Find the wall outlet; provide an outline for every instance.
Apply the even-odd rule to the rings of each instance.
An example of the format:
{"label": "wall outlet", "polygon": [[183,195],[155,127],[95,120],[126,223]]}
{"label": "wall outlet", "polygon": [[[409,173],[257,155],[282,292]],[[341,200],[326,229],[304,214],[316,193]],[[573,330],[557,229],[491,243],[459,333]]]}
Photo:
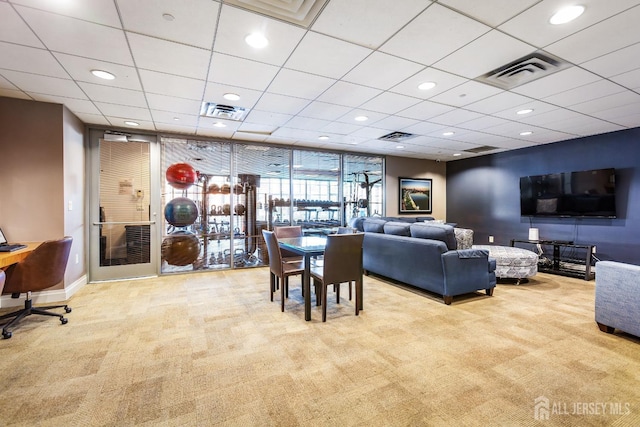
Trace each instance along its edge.
{"label": "wall outlet", "polygon": [[488,235],[488,239],[489,243],[494,243],[494,236],[490,235],[489,237]]}
{"label": "wall outlet", "polygon": [[75,257],[75,263],[78,264],[79,264],[79,254],[76,254]]}
{"label": "wall outlet", "polygon": [[69,201],[68,204],[68,210],[71,211],[73,210],[73,206],[72,201]]}

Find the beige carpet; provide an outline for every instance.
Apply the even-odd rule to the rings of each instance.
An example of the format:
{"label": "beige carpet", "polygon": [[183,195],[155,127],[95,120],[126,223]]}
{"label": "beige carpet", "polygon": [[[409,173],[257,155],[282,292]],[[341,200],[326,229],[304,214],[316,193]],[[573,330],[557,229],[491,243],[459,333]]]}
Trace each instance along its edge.
{"label": "beige carpet", "polygon": [[[311,322],[304,322],[299,283],[295,277],[285,313],[280,313],[278,293],[273,303],[268,300],[268,270],[255,269],[167,276],[159,278],[87,285],[72,298],[68,324],[63,326],[56,318],[29,317],[8,340],[0,340],[0,426],[47,426],[212,426],[441,426],[640,426],[640,339],[618,332],[612,336],[599,331],[594,321],[594,282],[540,274],[524,285],[498,285],[492,298],[480,293],[455,300],[449,307],[433,296],[408,290],[373,277],[365,277],[365,309],[357,318],[344,286],[339,307],[331,293],[327,323],[320,322],[320,307],[313,307]],[[540,419],[547,407],[549,419]]]}

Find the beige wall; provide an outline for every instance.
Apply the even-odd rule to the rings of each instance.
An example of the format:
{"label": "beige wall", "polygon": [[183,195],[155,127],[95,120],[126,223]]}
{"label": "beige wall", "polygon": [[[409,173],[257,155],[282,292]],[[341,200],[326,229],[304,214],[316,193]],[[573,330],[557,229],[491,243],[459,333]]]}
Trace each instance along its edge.
{"label": "beige wall", "polygon": [[407,215],[405,216],[421,216],[430,215],[440,220],[446,220],[446,163],[420,159],[413,159],[401,157],[386,156],[386,186],[385,190],[386,206],[386,216],[399,216],[399,187],[398,178],[428,178],[432,179],[432,208],[433,210],[431,214]]}
{"label": "beige wall", "polygon": [[[39,241],[71,235],[74,239],[64,284],[72,283],[85,274],[84,261],[84,170],[83,137],[84,127],[81,121],[61,105],[0,97],[0,183],[0,225],[12,242]],[[68,211],[68,200],[73,203],[73,211]],[[79,258],[79,264],[75,263],[76,254]]]}

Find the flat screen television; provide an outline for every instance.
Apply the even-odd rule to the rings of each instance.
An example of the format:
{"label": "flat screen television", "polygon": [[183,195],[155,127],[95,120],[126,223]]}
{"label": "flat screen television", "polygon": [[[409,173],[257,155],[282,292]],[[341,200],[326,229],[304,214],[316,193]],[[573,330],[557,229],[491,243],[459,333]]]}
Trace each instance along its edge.
{"label": "flat screen television", "polygon": [[520,203],[522,216],[547,217],[573,217],[616,218],[615,187],[615,169],[611,168],[602,169],[556,173],[541,175],[520,177]]}

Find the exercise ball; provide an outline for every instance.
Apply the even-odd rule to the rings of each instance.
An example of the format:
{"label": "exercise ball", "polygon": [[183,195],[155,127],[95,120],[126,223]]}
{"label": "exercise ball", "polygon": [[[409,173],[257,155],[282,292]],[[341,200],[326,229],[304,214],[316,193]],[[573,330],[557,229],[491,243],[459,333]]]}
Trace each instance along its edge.
{"label": "exercise ball", "polygon": [[177,189],[187,189],[196,182],[198,178],[196,170],[190,165],[186,163],[175,163],[168,167],[165,175],[168,182],[171,186]]}
{"label": "exercise ball", "polygon": [[185,266],[194,263],[198,257],[200,252],[200,243],[198,238],[192,233],[184,231],[179,231],[172,233],[163,240],[161,247],[162,259],[166,261],[168,264],[176,266]]}
{"label": "exercise ball", "polygon": [[178,197],[167,203],[164,210],[165,219],[172,225],[178,227],[183,227],[191,225],[195,222],[198,216],[198,208],[194,201],[185,197]]}

